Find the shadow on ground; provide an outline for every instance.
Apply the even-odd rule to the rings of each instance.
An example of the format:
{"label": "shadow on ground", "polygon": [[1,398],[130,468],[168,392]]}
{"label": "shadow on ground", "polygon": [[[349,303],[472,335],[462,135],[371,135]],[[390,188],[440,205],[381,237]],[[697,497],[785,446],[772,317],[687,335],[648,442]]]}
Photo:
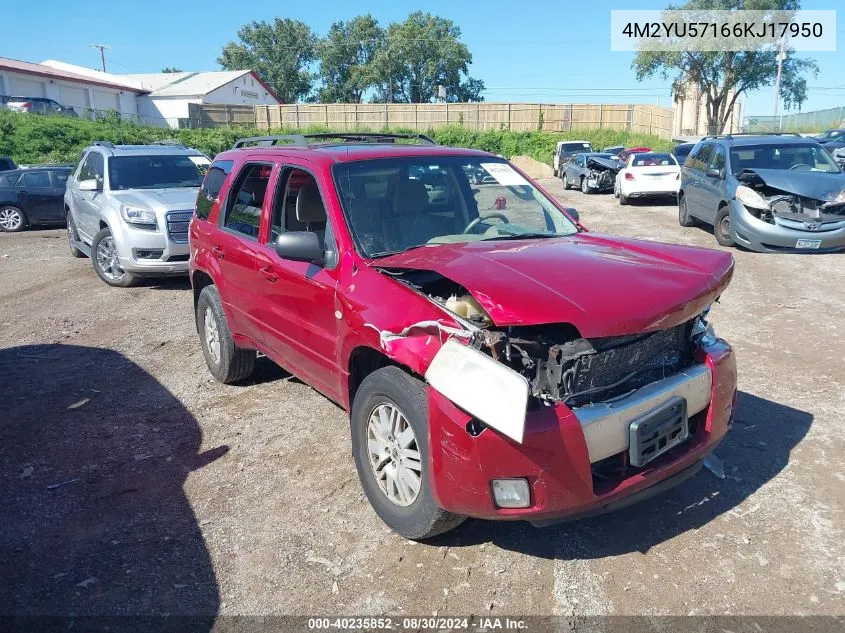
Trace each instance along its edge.
{"label": "shadow on ground", "polygon": [[[0,544],[3,571],[0,586],[0,615],[151,615],[178,614],[204,616],[191,622],[191,630],[208,630],[218,609],[219,590],[206,545],[182,486],[189,473],[205,466],[227,453],[226,445],[200,453],[201,431],[198,423],[179,401],[144,370],[112,350],[65,345],[41,345],[0,349],[0,373],[4,378],[0,401]],[[128,621],[116,627],[125,631]]]}
{"label": "shadow on ground", "polygon": [[721,481],[705,468],[690,480],[652,499],[615,513],[539,529],[522,522],[516,523],[472,520],[434,540],[433,544],[455,547],[491,542],[502,548],[544,558],[580,559],[600,558],[636,552],[645,553],[652,547],[690,530],[697,529],[734,508],[780,473],[788,464],[791,451],[807,433],[813,419],[811,414],[740,391],[736,422],[715,453],[723,460],[727,478]]}

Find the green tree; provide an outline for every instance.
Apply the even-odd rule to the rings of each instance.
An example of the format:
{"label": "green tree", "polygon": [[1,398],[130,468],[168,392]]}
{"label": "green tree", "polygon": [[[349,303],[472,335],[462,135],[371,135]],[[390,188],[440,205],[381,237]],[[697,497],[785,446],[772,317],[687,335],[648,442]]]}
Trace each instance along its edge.
{"label": "green tree", "polygon": [[169,66],[164,68],[159,72],[164,73],[178,73],[183,72],[181,68],[174,67]]}
{"label": "green tree", "polygon": [[473,58],[467,46],[460,40],[461,30],[450,20],[416,10],[404,22],[390,24],[386,32],[384,45],[374,55],[371,63],[369,76],[376,87],[377,99],[405,103],[430,102],[436,98],[438,85],[443,85],[447,91],[447,98],[451,101],[462,97],[471,100],[482,100],[483,81],[466,76]]}
{"label": "green tree", "polygon": [[225,70],[253,70],[269,85],[284,102],[292,103],[307,96],[311,90],[315,75],[309,71],[309,65],[316,60],[317,39],[310,27],[301,21],[275,18],[272,24],[262,21],[254,21],[243,26],[237,33],[239,41],[227,43],[216,62]]}
{"label": "green tree", "polygon": [[321,102],[337,102],[360,103],[365,91],[372,86],[371,60],[384,43],[384,31],[379,25],[376,19],[368,14],[363,16],[358,16],[347,22],[338,21],[332,24],[326,37],[318,46],[322,85],[318,97]]}
{"label": "green tree", "polygon": [[[673,94],[682,94],[688,85],[696,85],[705,99],[708,133],[720,133],[730,118],[734,104],[742,93],[775,85],[777,73],[777,52],[773,50],[751,50],[745,51],[639,51],[632,64],[638,81],[657,75],[665,79],[672,77]],[[806,99],[807,82],[802,75],[809,72],[816,76],[818,69],[814,60],[787,55],[782,67],[780,92],[786,109],[800,106]],[[666,10],[724,10],[735,9],[758,10],[796,10],[800,8],[800,0],[690,0],[682,6],[669,6]]]}

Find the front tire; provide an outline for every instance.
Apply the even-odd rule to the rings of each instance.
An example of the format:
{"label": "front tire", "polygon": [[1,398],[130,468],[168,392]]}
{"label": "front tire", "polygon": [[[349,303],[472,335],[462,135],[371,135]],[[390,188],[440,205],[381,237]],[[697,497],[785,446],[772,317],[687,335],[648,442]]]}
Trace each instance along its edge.
{"label": "front tire", "polygon": [[255,351],[239,349],[235,344],[222,305],[218,290],[215,286],[211,285],[202,289],[196,306],[196,322],[201,341],[202,351],[209,369],[215,379],[225,384],[240,382],[250,376],[254,370],[256,355]]}
{"label": "front tire", "polygon": [[10,205],[0,206],[0,231],[5,232],[18,232],[24,229],[27,223],[26,217],[21,209]]}
{"label": "front tire", "polygon": [[121,266],[118,258],[116,242],[109,228],[103,228],[95,236],[91,247],[93,267],[102,281],[113,287],[129,287],[137,284],[139,280],[137,276],[124,270]]}
{"label": "front tire", "polygon": [[452,529],[464,521],[465,517],[453,514],[437,506],[431,492],[431,475],[429,467],[428,420],[428,402],[424,383],[397,367],[389,366],[375,371],[363,380],[355,395],[350,415],[353,453],[356,467],[364,491],[375,512],[394,531],[411,540],[427,539]]}
{"label": "front tire", "polygon": [[570,189],[570,185],[568,180],[568,176],[566,172],[564,171],[562,175],[562,181],[563,189],[566,190]]}
{"label": "front tire", "polygon": [[586,194],[590,194],[591,192],[590,188],[588,184],[587,179],[586,177],[581,177],[580,184],[580,189],[582,193]]}
{"label": "front tire", "polygon": [[724,206],[719,209],[716,218],[714,228],[714,234],[719,245],[729,247],[736,246],[732,236],[731,223],[728,206]]}

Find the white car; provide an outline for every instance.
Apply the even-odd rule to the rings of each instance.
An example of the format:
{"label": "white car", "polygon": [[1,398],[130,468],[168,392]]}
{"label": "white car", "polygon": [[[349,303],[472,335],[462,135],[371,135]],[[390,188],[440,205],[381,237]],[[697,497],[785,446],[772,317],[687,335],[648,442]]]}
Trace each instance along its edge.
{"label": "white car", "polygon": [[621,205],[627,205],[630,198],[638,197],[667,196],[676,197],[680,186],[680,167],[675,157],[668,153],[647,152],[643,153],[631,154],[626,161],[625,167],[618,172],[615,183],[614,192]]}

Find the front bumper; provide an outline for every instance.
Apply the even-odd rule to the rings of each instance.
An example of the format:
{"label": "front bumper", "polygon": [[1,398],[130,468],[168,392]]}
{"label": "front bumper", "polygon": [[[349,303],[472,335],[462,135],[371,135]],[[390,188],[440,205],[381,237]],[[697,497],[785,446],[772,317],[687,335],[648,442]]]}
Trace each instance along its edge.
{"label": "front bumper", "polygon": [[[759,219],[750,214],[744,205],[732,199],[729,203],[729,210],[731,222],[731,230],[736,243],[748,249],[760,252],[796,252],[815,253],[836,252],[845,249],[845,227],[832,230],[799,230],[766,222]],[[819,240],[821,243],[817,249],[796,249],[797,240]]]}
{"label": "front bumper", "polygon": [[111,227],[117,247],[120,264],[123,269],[132,273],[149,276],[180,275],[188,273],[190,251],[188,242],[174,242],[168,235],[165,218],[159,218],[159,226],[154,230],[134,226],[122,221],[114,222]]}
{"label": "front bumper", "polygon": [[[595,437],[587,438],[586,433],[601,433],[599,426],[591,428],[564,404],[529,412],[523,444],[519,444],[488,428],[474,437],[466,428],[472,418],[434,390],[429,388],[429,462],[434,500],[449,512],[486,519],[527,520],[540,524],[611,510],[620,506],[623,500],[646,496],[643,491],[692,469],[712,451],[727,432],[733,418],[736,389],[736,367],[732,350],[725,342],[719,341],[699,352],[698,363],[709,371],[709,401],[694,415],[695,405],[690,410],[690,438],[642,468],[629,467],[620,477],[608,479],[597,472],[606,451],[619,449],[626,453],[625,434],[609,433],[607,441],[597,443]],[[491,488],[492,479],[527,478],[531,489],[531,506],[526,508],[499,508],[494,504]],[[626,417],[615,429],[625,429],[632,418]]]}

